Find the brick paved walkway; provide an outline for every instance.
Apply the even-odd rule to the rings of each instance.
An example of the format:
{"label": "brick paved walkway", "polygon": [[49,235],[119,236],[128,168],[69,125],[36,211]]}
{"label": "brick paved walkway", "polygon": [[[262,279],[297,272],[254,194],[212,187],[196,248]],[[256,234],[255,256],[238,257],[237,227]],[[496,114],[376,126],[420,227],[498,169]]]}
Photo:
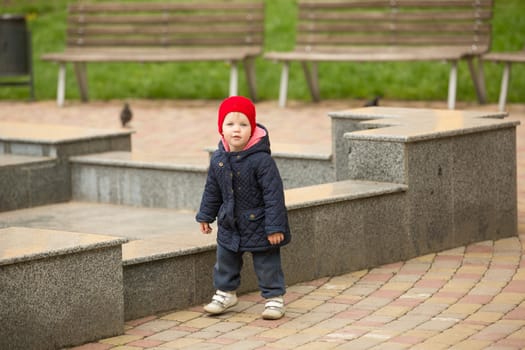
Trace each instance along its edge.
{"label": "brick paved walkway", "polygon": [[[200,306],[184,310],[155,315],[127,322],[125,334],[74,348],[75,350],[204,349],[423,349],[525,349],[525,263],[523,252],[525,244],[525,132],[522,124],[518,129],[518,212],[519,236],[495,241],[486,241],[377,268],[290,286],[286,295],[287,315],[280,321],[263,321],[260,316],[264,303],[258,293],[242,295],[239,304],[233,311],[218,317],[207,317]],[[136,115],[131,127],[137,130],[133,140],[134,149],[141,152],[160,152],[178,158],[180,149],[184,149],[185,155],[205,159],[200,149],[216,144],[215,113],[218,102],[169,102],[131,101]],[[347,103],[337,101],[318,104],[291,104],[285,109],[277,109],[275,101],[258,104],[259,120],[268,126],[273,142],[298,142],[326,148],[330,135],[330,123],[326,111],[358,107],[360,101]],[[97,127],[118,127],[118,112],[122,104],[118,101],[105,103],[73,104],[58,110],[50,100],[33,104],[0,102],[0,120],[59,123]],[[525,122],[525,105],[510,105],[511,117]],[[445,108],[443,104],[388,102],[384,105]],[[459,108],[497,110],[496,105],[482,106],[459,105]]]}

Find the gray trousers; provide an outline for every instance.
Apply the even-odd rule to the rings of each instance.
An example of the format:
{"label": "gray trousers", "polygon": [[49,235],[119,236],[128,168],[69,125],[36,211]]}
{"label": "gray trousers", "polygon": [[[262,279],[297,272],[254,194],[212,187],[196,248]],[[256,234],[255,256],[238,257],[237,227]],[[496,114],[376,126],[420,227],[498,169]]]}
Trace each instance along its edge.
{"label": "gray trousers", "polygon": [[[268,298],[285,295],[285,285],[284,276],[281,265],[280,248],[276,247],[262,252],[251,252],[253,260],[254,269],[257,276],[259,288],[263,297]],[[214,267],[213,279],[215,288],[224,291],[229,292],[237,290],[240,284],[240,274],[243,264],[243,252],[234,252],[227,249],[218,244],[217,247],[217,261]]]}

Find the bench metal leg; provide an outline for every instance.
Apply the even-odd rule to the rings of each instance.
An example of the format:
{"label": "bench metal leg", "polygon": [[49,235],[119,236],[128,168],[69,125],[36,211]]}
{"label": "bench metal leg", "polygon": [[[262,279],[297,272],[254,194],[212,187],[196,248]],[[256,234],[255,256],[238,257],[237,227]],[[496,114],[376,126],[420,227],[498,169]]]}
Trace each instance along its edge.
{"label": "bench metal leg", "polygon": [[35,100],[34,83],[34,78],[33,63],[31,58],[32,56],[33,58],[32,53],[31,36],[31,32],[29,31],[27,32],[28,38],[28,42],[27,49],[29,60],[28,58],[29,78],[30,96],[30,100],[33,101]]}
{"label": "bench metal leg", "polygon": [[255,68],[254,61],[255,61],[253,57],[249,57],[244,60],[244,65],[247,83],[248,83],[249,94],[253,102],[257,101],[256,83],[255,76]]}
{"label": "bench metal leg", "polygon": [[82,102],[86,102],[89,100],[88,91],[88,87],[86,71],[86,64],[83,62],[75,62],[74,65],[75,72],[79,89],[80,95]]}
{"label": "bench metal leg", "polygon": [[451,67],[449,79],[448,98],[448,108],[451,109],[455,109],[456,96],[457,82],[457,66],[458,62],[456,61],[451,61]]}
{"label": "bench metal leg", "polygon": [[230,81],[229,92],[229,96],[236,96],[238,93],[238,66],[236,61],[232,61],[231,63],[230,61]]}
{"label": "bench metal leg", "polygon": [[57,93],[57,105],[61,108],[64,104],[65,96],[66,64],[64,63],[60,63],[59,66],[58,76]]}
{"label": "bench metal leg", "polygon": [[503,70],[499,100],[499,111],[503,112],[505,109],[506,101],[508,93],[508,88],[510,80],[511,66],[511,62],[505,62]]}
{"label": "bench metal leg", "polygon": [[478,58],[478,64],[476,70],[476,65],[474,61],[475,57],[466,57],[468,64],[470,73],[476,93],[479,104],[485,104],[487,99],[485,83],[482,60]]}
{"label": "bench metal leg", "polygon": [[281,76],[279,95],[279,105],[280,107],[284,107],[286,106],[287,94],[288,85],[289,73],[289,68],[290,62],[288,61],[284,61]]}
{"label": "bench metal leg", "polygon": [[310,70],[310,68],[307,62],[301,61],[302,65],[305,76],[312,98],[314,102],[320,102],[320,95],[318,81],[318,75],[317,62],[312,62],[312,66]]}

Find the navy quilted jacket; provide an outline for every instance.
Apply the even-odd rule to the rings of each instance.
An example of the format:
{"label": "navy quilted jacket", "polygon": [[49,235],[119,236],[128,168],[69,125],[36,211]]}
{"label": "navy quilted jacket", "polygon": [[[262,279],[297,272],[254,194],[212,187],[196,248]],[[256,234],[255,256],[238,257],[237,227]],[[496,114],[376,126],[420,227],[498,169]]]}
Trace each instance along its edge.
{"label": "navy quilted jacket", "polygon": [[267,131],[266,135],[256,144],[246,150],[238,152],[226,152],[221,141],[217,151],[212,155],[205,187],[199,211],[195,217],[198,222],[214,222],[217,217],[218,224],[217,243],[233,251],[260,251],[268,249],[272,246],[267,239],[268,235],[278,232],[284,233],[285,237],[280,246],[287,244],[291,239],[284,199],[283,184],[275,162],[271,156],[269,137],[267,130],[261,125],[257,125]]}

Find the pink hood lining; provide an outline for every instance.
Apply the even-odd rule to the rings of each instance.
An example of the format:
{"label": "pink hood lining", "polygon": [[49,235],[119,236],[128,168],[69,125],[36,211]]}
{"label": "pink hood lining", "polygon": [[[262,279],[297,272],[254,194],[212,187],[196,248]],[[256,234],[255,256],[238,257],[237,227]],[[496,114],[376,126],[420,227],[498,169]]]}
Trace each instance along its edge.
{"label": "pink hood lining", "polygon": [[[246,145],[243,149],[243,151],[248,149],[259,142],[262,138],[266,136],[266,131],[262,128],[258,126],[257,126],[253,134]],[[230,152],[230,148],[228,143],[226,141],[223,136],[221,136],[221,140],[225,151]]]}

